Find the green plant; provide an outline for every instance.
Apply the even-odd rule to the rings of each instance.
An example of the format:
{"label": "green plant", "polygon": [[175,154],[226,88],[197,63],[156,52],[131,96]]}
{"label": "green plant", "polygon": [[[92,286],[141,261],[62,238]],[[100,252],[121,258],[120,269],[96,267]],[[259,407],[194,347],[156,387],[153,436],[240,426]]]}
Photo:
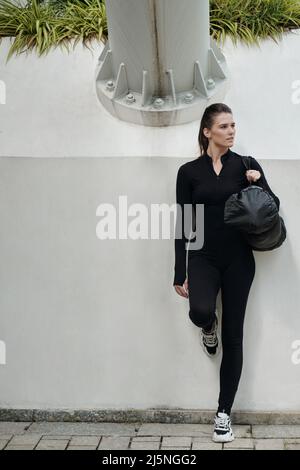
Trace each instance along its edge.
{"label": "green plant", "polygon": [[[94,39],[106,42],[108,34],[105,4],[105,0],[0,0],[0,42],[2,37],[13,37],[13,42],[8,53],[7,62],[13,54],[19,54],[34,48],[39,55],[46,53],[53,47],[61,46],[69,50],[70,44],[74,41],[73,48],[81,40],[86,47]],[[300,27],[300,0],[210,0],[210,34],[218,42],[224,42],[226,37],[230,37],[235,43],[239,40],[247,44],[258,44],[261,39],[269,37],[275,40],[284,32]]]}
{"label": "green plant", "polygon": [[63,6],[59,5],[60,2],[56,1],[42,2],[38,0],[32,0],[25,5],[20,2],[17,3],[10,0],[0,0],[0,39],[6,36],[15,37],[8,53],[7,62],[14,53],[19,54],[35,48],[39,56],[47,52],[54,46],[65,47],[68,51],[72,40],[74,40],[73,48],[80,40],[87,48],[89,43],[94,39],[101,41],[107,40],[107,25],[106,20],[105,5],[102,0],[69,0],[65,1]]}
{"label": "green plant", "polygon": [[247,44],[258,44],[259,40],[265,38],[270,37],[277,43],[276,39],[280,37],[282,33],[300,27],[300,0],[211,0],[210,5],[210,23],[211,35],[219,42],[223,43],[227,35],[236,43],[238,39]]}

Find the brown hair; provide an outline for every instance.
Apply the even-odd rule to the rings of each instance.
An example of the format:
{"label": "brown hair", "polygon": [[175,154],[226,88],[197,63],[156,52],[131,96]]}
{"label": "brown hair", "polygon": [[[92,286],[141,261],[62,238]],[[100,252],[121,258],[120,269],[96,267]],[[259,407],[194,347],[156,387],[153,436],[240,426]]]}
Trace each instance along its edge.
{"label": "brown hair", "polygon": [[206,152],[209,144],[208,138],[204,135],[203,131],[204,127],[210,129],[214,123],[215,117],[219,114],[223,112],[232,114],[232,111],[230,107],[223,103],[216,103],[207,107],[205,110],[201,120],[198,138],[198,141],[200,149],[200,154],[199,158]]}

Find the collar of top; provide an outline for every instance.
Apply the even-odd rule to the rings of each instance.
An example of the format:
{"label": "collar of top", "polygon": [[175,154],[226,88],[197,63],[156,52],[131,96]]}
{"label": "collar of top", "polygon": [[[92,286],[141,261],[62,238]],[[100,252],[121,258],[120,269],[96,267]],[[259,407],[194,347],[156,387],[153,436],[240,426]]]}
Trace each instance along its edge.
{"label": "collar of top", "polygon": [[[231,151],[229,147],[226,152],[220,157],[221,159],[222,164],[230,157],[231,153]],[[213,162],[213,160],[211,156],[206,152],[205,152],[203,156],[208,162],[212,164]]]}

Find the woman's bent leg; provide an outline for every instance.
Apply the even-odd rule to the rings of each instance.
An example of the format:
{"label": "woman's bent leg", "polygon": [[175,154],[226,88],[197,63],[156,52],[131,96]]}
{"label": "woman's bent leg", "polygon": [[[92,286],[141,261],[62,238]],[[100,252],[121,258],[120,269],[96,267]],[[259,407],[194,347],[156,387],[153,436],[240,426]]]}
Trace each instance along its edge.
{"label": "woman's bent leg", "polygon": [[189,301],[190,310],[189,311],[189,316],[191,320],[196,326],[209,330],[215,319],[216,299],[221,283],[221,278],[219,270],[207,259],[203,256],[195,256],[190,258],[188,264],[188,279]]}

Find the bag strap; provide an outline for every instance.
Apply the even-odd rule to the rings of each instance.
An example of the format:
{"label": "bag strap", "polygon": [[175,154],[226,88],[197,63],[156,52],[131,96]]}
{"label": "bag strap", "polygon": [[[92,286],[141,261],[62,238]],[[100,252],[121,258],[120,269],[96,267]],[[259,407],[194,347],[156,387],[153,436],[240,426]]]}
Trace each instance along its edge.
{"label": "bag strap", "polygon": [[[241,156],[243,162],[247,170],[250,170],[251,168],[251,163],[250,163],[251,161],[250,156]],[[252,185],[253,182],[251,181],[250,180],[249,185]]]}
{"label": "bag strap", "polygon": [[250,170],[251,168],[250,160],[250,156],[241,156],[243,162],[247,170]]}

